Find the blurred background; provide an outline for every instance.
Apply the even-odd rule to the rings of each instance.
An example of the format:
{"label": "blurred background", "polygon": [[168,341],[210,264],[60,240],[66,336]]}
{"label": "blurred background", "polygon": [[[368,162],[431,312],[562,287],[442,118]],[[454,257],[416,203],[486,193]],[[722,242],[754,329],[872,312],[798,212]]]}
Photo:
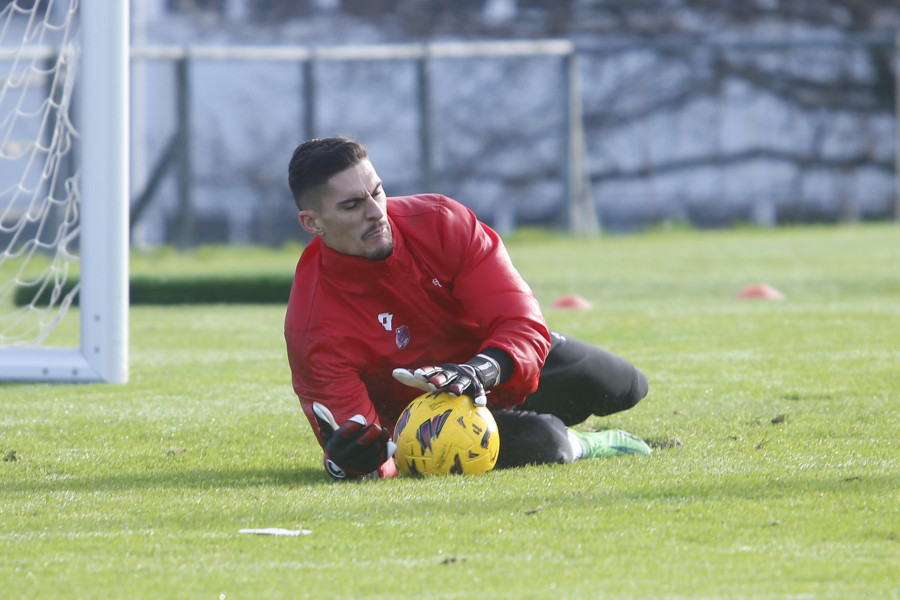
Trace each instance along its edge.
{"label": "blurred background", "polygon": [[529,225],[587,231],[630,231],[665,222],[714,227],[897,219],[900,215],[897,169],[900,5],[895,0],[289,0],[132,0],[132,241],[133,245],[229,243],[279,244],[302,237],[285,177],[293,148],[307,138],[346,134],[366,144],[389,195],[437,191],[459,200],[500,231]]}

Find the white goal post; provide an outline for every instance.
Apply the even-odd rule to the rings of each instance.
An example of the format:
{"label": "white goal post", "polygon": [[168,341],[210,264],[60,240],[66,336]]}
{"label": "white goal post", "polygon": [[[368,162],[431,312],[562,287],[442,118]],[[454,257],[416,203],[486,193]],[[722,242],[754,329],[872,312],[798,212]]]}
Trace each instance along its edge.
{"label": "white goal post", "polygon": [[[73,107],[74,113],[54,115],[53,120],[69,125],[76,144],[73,150],[75,174],[64,181],[41,182],[41,186],[52,190],[44,195],[67,194],[71,199],[65,206],[65,220],[71,220],[71,231],[64,234],[63,249],[56,252],[73,256],[81,268],[78,288],[62,301],[59,319],[77,293],[80,319],[78,348],[44,347],[39,343],[47,334],[40,334],[33,340],[15,340],[0,347],[0,380],[14,381],[101,382],[124,383],[128,378],[128,345],[129,193],[128,184],[129,150],[128,139],[129,35],[128,0],[70,0],[67,27],[73,27],[73,49],[56,49],[57,54],[68,51],[78,63],[66,76],[73,77],[73,103],[63,103],[61,111]],[[14,46],[7,40],[0,40],[5,59],[12,53],[25,54],[33,50],[34,40],[27,39]],[[47,10],[59,10],[58,6],[66,1],[52,3],[32,2],[33,7],[50,6]],[[19,9],[13,1],[12,8],[22,14],[13,18],[40,18],[23,13],[39,9]],[[12,235],[17,248],[23,246],[21,230]],[[58,300],[63,288],[53,288],[53,298]],[[63,159],[49,154],[48,163]],[[13,195],[19,195],[24,186],[20,183]],[[0,113],[0,127],[8,116]],[[8,277],[0,264],[0,277]],[[50,169],[45,165],[41,170],[46,174]],[[57,272],[49,278],[59,280]],[[13,58],[17,65],[20,55]]]}

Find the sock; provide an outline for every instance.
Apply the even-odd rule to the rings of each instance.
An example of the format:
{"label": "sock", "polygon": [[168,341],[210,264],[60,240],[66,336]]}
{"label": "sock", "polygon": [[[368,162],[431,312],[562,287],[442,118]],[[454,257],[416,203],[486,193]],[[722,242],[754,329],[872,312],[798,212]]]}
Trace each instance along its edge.
{"label": "sock", "polygon": [[573,453],[573,460],[578,460],[584,457],[584,448],[581,439],[574,433],[572,429],[567,428],[567,437]]}

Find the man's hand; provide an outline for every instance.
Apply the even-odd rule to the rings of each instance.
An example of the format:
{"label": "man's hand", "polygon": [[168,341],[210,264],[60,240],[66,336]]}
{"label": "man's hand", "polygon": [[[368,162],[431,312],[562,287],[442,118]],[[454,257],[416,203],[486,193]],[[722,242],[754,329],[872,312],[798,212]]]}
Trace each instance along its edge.
{"label": "man's hand", "polygon": [[476,406],[486,406],[486,391],[498,383],[500,379],[500,369],[497,361],[484,354],[480,354],[463,364],[455,364],[449,363],[436,366],[428,366],[419,368],[412,372],[406,369],[395,369],[392,374],[397,380],[407,385],[426,391],[443,391],[457,396],[464,394],[471,396]]}
{"label": "man's hand", "polygon": [[359,414],[353,416],[339,427],[329,409],[320,403],[314,401],[313,410],[325,448],[325,469],[335,479],[357,478],[368,475],[375,471],[395,453],[397,447],[387,430],[375,424],[368,424],[365,418]]}

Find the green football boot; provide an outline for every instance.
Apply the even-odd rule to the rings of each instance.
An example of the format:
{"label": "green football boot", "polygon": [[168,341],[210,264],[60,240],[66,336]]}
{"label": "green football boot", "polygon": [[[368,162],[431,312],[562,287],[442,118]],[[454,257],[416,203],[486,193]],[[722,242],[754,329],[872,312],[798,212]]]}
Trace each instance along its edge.
{"label": "green football boot", "polygon": [[593,432],[584,432],[570,429],[580,442],[582,447],[582,458],[603,458],[627,455],[650,455],[652,450],[646,442],[627,432],[619,430],[608,430]]}

